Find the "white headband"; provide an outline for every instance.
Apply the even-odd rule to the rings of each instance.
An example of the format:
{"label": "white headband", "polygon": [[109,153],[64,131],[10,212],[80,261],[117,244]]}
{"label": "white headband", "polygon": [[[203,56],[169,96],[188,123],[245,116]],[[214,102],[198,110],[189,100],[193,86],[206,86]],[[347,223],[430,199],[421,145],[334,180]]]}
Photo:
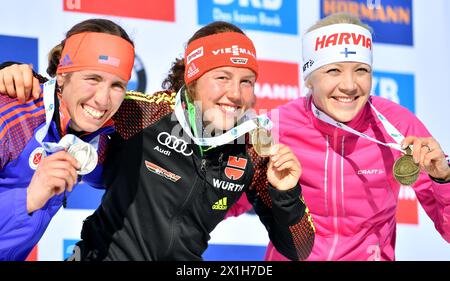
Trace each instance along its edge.
{"label": "white headband", "polygon": [[347,61],[364,63],[372,66],[372,37],[369,30],[358,25],[350,24],[335,24],[319,28],[305,34],[303,38],[303,47],[302,51],[303,59],[303,74],[304,80],[312,72],[322,66],[333,63]]}

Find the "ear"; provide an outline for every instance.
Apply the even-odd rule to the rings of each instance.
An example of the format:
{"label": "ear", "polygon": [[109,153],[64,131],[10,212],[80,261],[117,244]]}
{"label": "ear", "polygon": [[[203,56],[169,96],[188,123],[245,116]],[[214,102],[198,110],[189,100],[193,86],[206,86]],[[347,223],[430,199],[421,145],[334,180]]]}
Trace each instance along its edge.
{"label": "ear", "polygon": [[57,74],[57,78],[56,76],[58,86],[61,87],[63,87],[65,79],[65,78],[64,74]]}

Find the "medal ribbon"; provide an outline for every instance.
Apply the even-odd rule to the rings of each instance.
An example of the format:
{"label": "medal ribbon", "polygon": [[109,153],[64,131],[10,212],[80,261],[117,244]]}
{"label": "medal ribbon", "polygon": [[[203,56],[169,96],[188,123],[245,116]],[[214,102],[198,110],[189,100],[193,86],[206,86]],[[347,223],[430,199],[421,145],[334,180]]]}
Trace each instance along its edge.
{"label": "medal ribbon", "polygon": [[384,128],[389,135],[394,139],[396,143],[385,143],[378,140],[367,135],[357,131],[346,125],[340,122],[336,121],[325,113],[321,111],[315,106],[313,101],[311,101],[313,114],[315,115],[315,117],[327,123],[343,130],[354,134],[373,142],[395,149],[403,153],[407,153],[402,149],[400,144],[404,137],[377,109],[368,101],[371,107],[375,112],[377,117],[381,122]]}
{"label": "medal ribbon", "polygon": [[253,118],[248,114],[242,118],[250,119],[243,123],[229,130],[225,133],[221,135],[216,137],[204,138],[198,138],[193,136],[190,126],[188,122],[185,117],[184,111],[182,105],[181,96],[185,89],[183,86],[178,92],[176,96],[176,100],[175,107],[174,111],[175,115],[186,134],[193,140],[195,144],[202,146],[210,146],[214,147],[222,145],[228,143],[249,132],[259,127],[263,127],[268,130],[272,129],[273,124],[267,115],[260,115]]}
{"label": "medal ribbon", "polygon": [[[45,142],[43,141],[49,130],[51,123],[55,107],[54,98],[55,93],[56,79],[51,79],[43,85],[43,93],[45,112],[46,119],[45,123],[36,133],[35,138],[37,141],[44,149],[47,153],[54,153],[62,150],[67,149],[72,145],[78,143],[85,142],[73,134],[68,134],[61,138],[58,143],[50,142]],[[95,151],[97,150],[100,136],[97,136],[89,142],[95,149]]]}

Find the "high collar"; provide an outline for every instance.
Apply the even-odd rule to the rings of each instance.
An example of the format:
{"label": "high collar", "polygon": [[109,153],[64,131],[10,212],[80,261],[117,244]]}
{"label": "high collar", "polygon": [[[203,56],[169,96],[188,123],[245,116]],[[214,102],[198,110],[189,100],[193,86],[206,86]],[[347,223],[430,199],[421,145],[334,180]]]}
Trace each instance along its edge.
{"label": "high collar", "polygon": [[[305,103],[305,107],[307,111],[309,117],[315,128],[325,134],[329,135],[333,135],[337,134],[338,137],[351,135],[355,135],[353,133],[346,131],[334,126],[327,123],[317,118],[313,113],[311,109],[311,104],[313,100],[311,95],[304,99]],[[364,106],[352,120],[343,124],[357,131],[362,132],[368,128],[371,109],[369,104],[367,101]],[[371,99],[369,96],[369,101]]]}

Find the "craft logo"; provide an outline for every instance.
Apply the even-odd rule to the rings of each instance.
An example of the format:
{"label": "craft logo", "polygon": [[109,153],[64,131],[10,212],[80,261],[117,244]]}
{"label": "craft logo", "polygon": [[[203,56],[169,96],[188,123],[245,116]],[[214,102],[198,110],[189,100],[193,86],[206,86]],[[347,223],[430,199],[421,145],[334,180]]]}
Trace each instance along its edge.
{"label": "craft logo", "polygon": [[112,0],[104,1],[106,0],[63,0],[64,11],[94,14],[110,15],[117,16],[152,20],[156,20],[174,22],[175,20],[175,0]]}
{"label": "craft logo", "polygon": [[257,97],[256,109],[271,109],[298,98],[300,97],[299,78],[299,65],[296,63],[291,63],[259,60],[258,63],[259,66],[258,81],[255,85],[255,93]]}
{"label": "craft logo", "polygon": [[282,33],[298,35],[297,1],[275,0],[198,0],[197,7],[198,6],[199,24],[203,25],[215,21],[224,21],[232,23],[244,29]]}
{"label": "craft logo", "polygon": [[38,38],[32,38],[13,36],[8,36],[0,35],[0,62],[11,61],[16,61],[29,64],[32,64],[34,69],[37,70],[39,69],[38,60]]}
{"label": "craft logo", "polygon": [[[414,113],[415,109],[414,75],[410,74],[381,72],[373,71],[372,92],[376,95],[386,98],[407,108]],[[418,203],[413,189],[409,186],[401,186],[400,188],[397,212],[397,222],[407,224],[418,224]]]}
{"label": "craft logo", "polygon": [[131,77],[127,85],[127,90],[131,91],[135,91],[139,92],[144,93],[146,92],[147,80],[146,71],[143,63],[141,59],[136,55],[135,54],[135,59]]}
{"label": "craft logo", "polygon": [[321,18],[325,17],[331,14],[342,12],[346,12],[358,16],[361,20],[372,28],[374,32],[373,42],[393,44],[406,45],[413,46],[413,25],[412,0],[325,0],[321,0]]}

